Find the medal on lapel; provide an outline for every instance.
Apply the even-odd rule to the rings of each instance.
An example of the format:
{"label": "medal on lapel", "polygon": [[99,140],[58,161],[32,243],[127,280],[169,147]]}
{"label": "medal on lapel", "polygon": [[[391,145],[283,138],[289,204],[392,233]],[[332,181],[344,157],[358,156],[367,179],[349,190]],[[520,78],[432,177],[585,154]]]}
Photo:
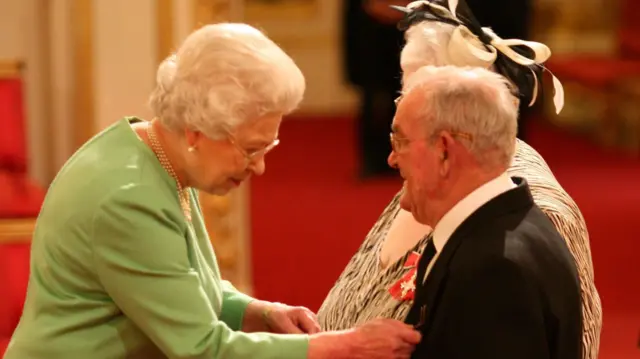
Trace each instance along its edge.
{"label": "medal on lapel", "polygon": [[388,290],[392,297],[400,301],[410,301],[414,299],[415,295],[417,271],[417,265],[421,255],[415,251],[410,253],[403,267],[408,270],[400,279],[391,286]]}

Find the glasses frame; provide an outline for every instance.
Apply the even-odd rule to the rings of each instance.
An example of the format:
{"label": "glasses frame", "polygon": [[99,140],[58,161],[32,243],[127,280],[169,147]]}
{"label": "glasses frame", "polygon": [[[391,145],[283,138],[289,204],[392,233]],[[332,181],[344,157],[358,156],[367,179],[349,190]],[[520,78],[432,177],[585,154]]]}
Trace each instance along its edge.
{"label": "glasses frame", "polygon": [[[404,146],[414,141],[422,140],[425,138],[411,139],[403,137],[392,131],[391,130],[390,134],[390,142],[392,150],[397,153],[402,150]],[[469,141],[473,141],[473,137],[471,134],[464,132],[448,131],[451,135],[451,136],[465,139]]]}
{"label": "glasses frame", "polygon": [[229,142],[242,154],[248,164],[254,162],[255,160],[264,156],[271,151],[280,144],[280,140],[277,138],[265,147],[259,150],[249,152],[245,148],[238,144],[235,138],[231,134],[228,137]]}

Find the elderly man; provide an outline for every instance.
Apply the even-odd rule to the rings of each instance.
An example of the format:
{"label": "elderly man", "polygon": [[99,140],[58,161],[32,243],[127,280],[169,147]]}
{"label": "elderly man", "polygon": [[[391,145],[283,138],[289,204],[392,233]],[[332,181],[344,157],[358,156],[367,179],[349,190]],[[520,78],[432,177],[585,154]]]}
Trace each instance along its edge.
{"label": "elderly man", "polygon": [[552,223],[534,202],[527,181],[520,177],[510,177],[507,173],[515,151],[518,112],[517,106],[504,78],[490,71],[478,68],[424,67],[409,78],[393,124],[393,151],[389,159],[399,170],[405,180],[399,206],[411,213],[415,220],[434,229],[427,239],[427,245],[418,262],[415,299],[406,321],[421,330],[423,337],[412,358],[460,358],[581,359],[581,333],[582,329],[580,287],[576,266],[568,247]]}

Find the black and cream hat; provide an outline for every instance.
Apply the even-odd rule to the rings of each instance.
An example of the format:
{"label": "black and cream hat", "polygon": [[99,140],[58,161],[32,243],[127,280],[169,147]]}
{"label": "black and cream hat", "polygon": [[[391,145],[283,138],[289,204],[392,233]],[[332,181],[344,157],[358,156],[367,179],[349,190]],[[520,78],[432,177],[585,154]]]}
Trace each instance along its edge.
{"label": "black and cream hat", "polygon": [[544,65],[551,55],[551,51],[545,44],[517,39],[502,39],[489,28],[483,28],[479,23],[464,0],[423,0],[412,2],[405,7],[395,6],[390,7],[405,13],[405,18],[398,23],[398,28],[403,31],[414,25],[426,21],[432,21],[449,24],[455,27],[447,49],[449,57],[455,66],[478,66],[487,68],[494,67],[496,71],[511,81],[517,88],[519,97],[531,106],[535,103],[538,97],[543,72],[547,71],[552,76],[555,93],[553,99],[557,114],[561,111],[564,104],[564,91],[561,83]]}

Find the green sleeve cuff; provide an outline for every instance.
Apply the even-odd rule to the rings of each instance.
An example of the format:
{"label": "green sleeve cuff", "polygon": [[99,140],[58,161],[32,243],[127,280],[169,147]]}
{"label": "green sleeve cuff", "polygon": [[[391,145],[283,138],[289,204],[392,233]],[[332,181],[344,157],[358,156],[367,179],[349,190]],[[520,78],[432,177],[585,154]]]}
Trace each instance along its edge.
{"label": "green sleeve cuff", "polygon": [[255,299],[234,289],[226,289],[223,293],[223,299],[222,308],[220,316],[220,320],[227,324],[228,327],[233,330],[241,330],[244,316],[248,304]]}

